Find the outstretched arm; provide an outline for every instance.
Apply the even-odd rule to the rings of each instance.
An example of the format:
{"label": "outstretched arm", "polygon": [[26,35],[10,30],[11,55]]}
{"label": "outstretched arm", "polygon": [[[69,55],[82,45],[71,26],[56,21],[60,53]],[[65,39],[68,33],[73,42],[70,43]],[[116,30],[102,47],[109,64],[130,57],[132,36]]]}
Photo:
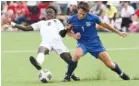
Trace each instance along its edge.
{"label": "outstretched arm", "polygon": [[17,25],[16,23],[12,22],[11,21],[11,25],[14,27],[24,31],[33,31],[33,27],[31,26],[27,26]]}
{"label": "outstretched arm", "polygon": [[96,24],[96,26],[97,30],[101,30],[109,32],[109,30],[108,29],[103,27],[103,26]]}
{"label": "outstretched arm", "polygon": [[121,32],[116,29],[111,25],[106,23],[101,22],[101,23],[98,24],[102,26],[103,26],[103,27],[108,29],[109,30],[118,34],[123,37],[126,37],[128,35],[124,32]]}

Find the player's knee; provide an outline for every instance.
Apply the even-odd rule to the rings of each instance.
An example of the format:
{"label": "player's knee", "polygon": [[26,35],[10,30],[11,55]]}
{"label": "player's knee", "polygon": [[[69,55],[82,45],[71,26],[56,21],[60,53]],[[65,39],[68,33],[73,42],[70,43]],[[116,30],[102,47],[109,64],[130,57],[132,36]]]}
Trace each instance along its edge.
{"label": "player's knee", "polygon": [[77,58],[81,57],[82,55],[83,57],[83,53],[81,52],[76,52],[74,56]]}
{"label": "player's knee", "polygon": [[69,63],[69,61],[70,61],[72,57],[70,53],[63,53],[59,55],[61,56],[60,57],[67,63]]}
{"label": "player's knee", "polygon": [[49,49],[46,48],[42,46],[40,46],[38,50],[38,53],[43,53],[46,54],[44,55],[49,54]]}
{"label": "player's knee", "polygon": [[49,54],[49,50],[47,48],[44,53],[46,54],[44,55]]}
{"label": "player's knee", "polygon": [[105,64],[107,67],[112,69],[113,67],[114,69],[114,65],[113,62],[106,62]]}
{"label": "player's knee", "polygon": [[72,58],[73,61],[77,62],[81,56],[77,55],[74,55]]}
{"label": "player's knee", "polygon": [[73,59],[79,59],[82,55],[83,57],[83,49],[79,47],[77,48],[76,49]]}

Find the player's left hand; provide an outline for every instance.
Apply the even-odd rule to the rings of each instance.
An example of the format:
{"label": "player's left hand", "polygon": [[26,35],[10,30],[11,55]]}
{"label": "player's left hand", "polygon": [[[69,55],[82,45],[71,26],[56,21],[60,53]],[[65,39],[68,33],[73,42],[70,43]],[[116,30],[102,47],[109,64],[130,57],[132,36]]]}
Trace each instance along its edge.
{"label": "player's left hand", "polygon": [[71,30],[72,26],[72,24],[67,24],[66,27],[67,30]]}
{"label": "player's left hand", "polygon": [[75,34],[74,35],[73,37],[77,40],[79,40],[81,38],[81,34],[79,32]]}
{"label": "player's left hand", "polygon": [[119,35],[123,37],[127,37],[127,33],[125,32],[120,32]]}

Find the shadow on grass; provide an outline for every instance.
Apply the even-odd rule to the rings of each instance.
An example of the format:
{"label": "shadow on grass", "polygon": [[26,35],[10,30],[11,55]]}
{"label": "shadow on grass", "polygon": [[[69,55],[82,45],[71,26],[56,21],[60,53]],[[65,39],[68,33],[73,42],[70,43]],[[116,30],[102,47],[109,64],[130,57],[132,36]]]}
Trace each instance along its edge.
{"label": "shadow on grass", "polygon": [[[61,80],[51,80],[51,81],[47,83],[43,83],[38,80],[33,80],[35,81],[31,80],[24,80],[20,81],[22,80],[16,81],[9,81],[5,80],[3,81],[2,79],[2,84],[8,84],[11,85],[9,84],[17,85],[21,86],[19,85],[24,86],[28,85],[35,86],[41,85],[45,84],[43,85],[50,84],[64,84],[73,83],[77,83],[89,81],[101,81],[99,80],[104,81],[115,81],[113,82],[118,81],[124,82],[123,81],[125,80],[108,80],[106,77],[106,76],[103,71],[99,70],[97,70],[96,74],[92,74],[89,76],[83,78],[82,77],[80,81],[75,81],[71,80],[70,82],[64,82]],[[130,81],[139,80],[139,77],[135,76],[137,77],[131,77],[131,80],[127,80]]]}
{"label": "shadow on grass", "polygon": [[131,79],[132,80],[139,80],[139,75],[138,77],[136,76]]}

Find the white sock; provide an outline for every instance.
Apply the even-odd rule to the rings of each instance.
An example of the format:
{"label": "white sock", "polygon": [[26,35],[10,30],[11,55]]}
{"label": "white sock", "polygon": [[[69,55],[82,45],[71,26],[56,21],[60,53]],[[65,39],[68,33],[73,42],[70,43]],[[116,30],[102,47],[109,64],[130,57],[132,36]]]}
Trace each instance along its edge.
{"label": "white sock", "polygon": [[113,62],[112,64],[114,67],[115,69],[116,64]]}
{"label": "white sock", "polygon": [[44,61],[45,60],[45,56],[44,53],[38,53],[37,58],[36,57],[37,62],[41,65]]}

